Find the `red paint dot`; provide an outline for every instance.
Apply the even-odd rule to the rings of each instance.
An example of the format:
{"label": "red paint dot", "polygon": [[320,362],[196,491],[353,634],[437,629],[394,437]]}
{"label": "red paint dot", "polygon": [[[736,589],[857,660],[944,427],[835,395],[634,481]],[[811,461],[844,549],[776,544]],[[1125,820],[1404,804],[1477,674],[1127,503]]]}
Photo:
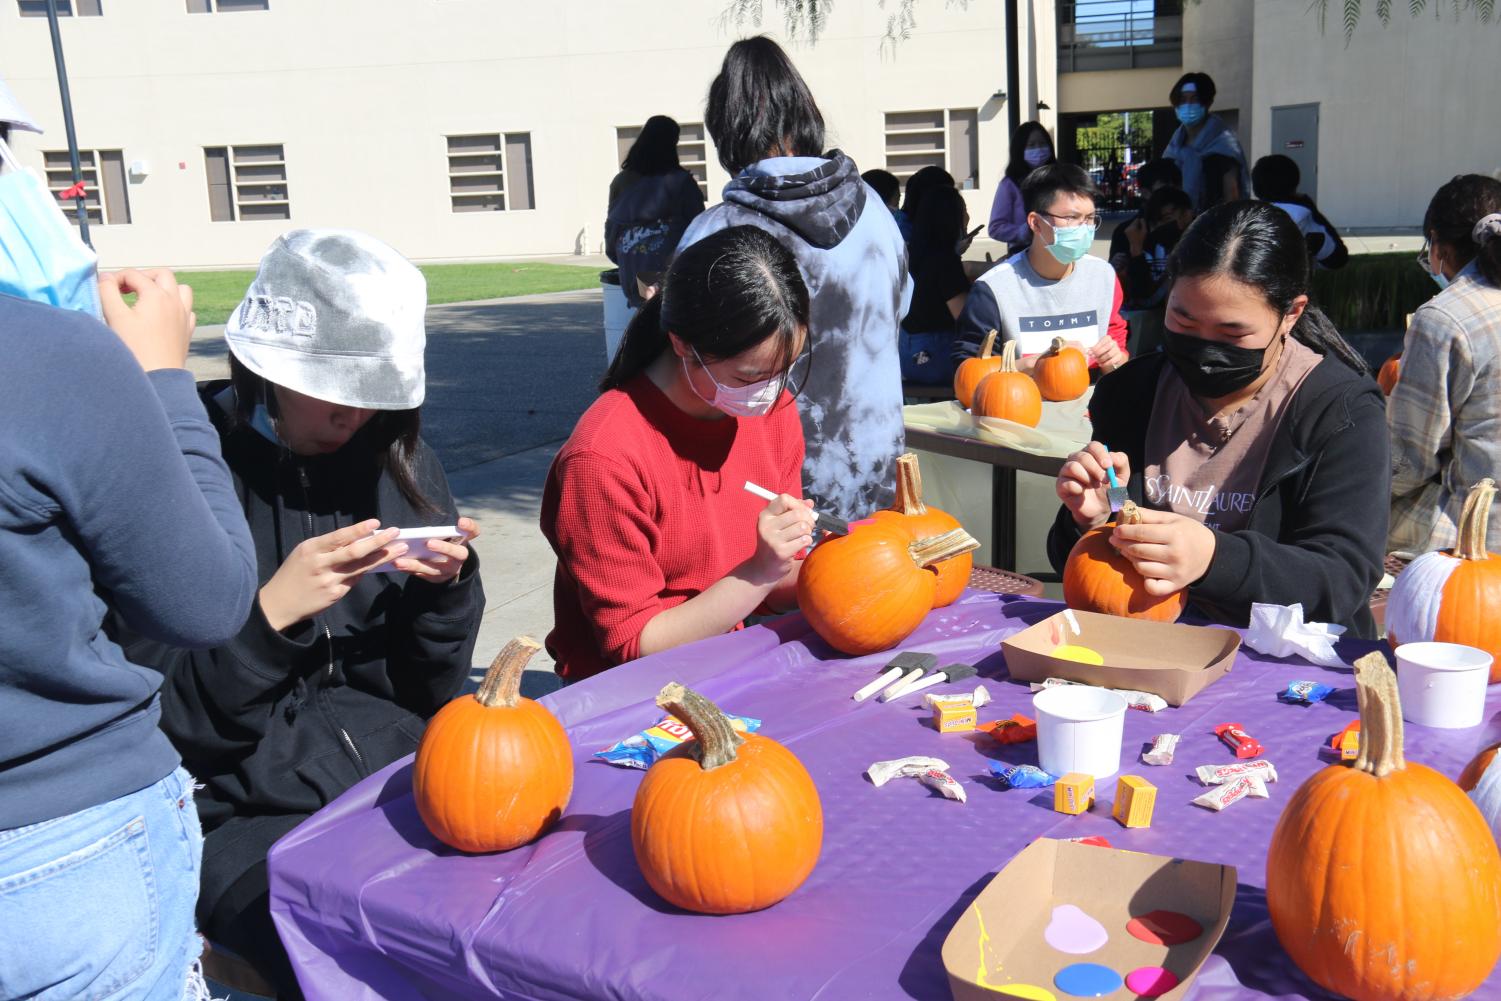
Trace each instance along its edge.
{"label": "red paint dot", "polygon": [[1203,933],[1203,928],[1197,921],[1182,913],[1165,910],[1156,910],[1131,919],[1127,925],[1128,933],[1142,941],[1157,945],[1172,946],[1192,941]]}

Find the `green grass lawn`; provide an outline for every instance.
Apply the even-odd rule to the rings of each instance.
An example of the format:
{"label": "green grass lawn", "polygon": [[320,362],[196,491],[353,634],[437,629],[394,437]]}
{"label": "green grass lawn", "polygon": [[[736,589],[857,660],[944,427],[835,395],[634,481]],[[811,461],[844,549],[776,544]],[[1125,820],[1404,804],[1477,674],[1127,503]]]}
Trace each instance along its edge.
{"label": "green grass lawn", "polygon": [[[531,262],[495,263],[418,265],[427,280],[429,305],[598,287],[599,268]],[[222,324],[242,299],[255,274],[252,270],[177,272],[178,280],[189,285],[194,289],[194,307],[200,324]]]}

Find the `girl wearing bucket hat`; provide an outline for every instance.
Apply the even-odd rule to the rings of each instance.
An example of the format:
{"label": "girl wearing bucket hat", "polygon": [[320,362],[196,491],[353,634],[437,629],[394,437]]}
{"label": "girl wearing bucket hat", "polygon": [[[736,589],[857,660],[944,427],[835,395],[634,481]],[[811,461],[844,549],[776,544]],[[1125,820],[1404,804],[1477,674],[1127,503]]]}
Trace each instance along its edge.
{"label": "girl wearing bucket hat", "polygon": [[[275,985],[281,998],[301,996],[268,912],[266,853],[273,842],[363,777],[413,751],[429,717],[458,692],[467,675],[484,602],[476,558],[465,543],[478,534],[474,521],[457,515],[442,466],[417,431],[424,394],[425,282],[419,271],[392,249],[360,232],[298,229],[278,239],[262,259],[256,279],[226,326],[232,378],[200,386],[255,542],[261,589],[248,623],[230,642],[209,650],[186,650],[139,642],[129,648],[139,662],[156,665],[164,672],[162,725],[204,788],[197,799],[206,837],[198,919],[205,936],[245,958]],[[429,544],[439,556],[416,560],[394,539],[397,529],[456,524],[464,540]]]}

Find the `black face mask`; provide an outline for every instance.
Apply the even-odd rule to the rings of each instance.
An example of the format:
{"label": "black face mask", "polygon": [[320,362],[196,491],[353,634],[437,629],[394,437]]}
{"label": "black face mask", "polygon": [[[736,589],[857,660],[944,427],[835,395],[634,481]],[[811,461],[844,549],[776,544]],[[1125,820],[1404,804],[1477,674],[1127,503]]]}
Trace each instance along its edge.
{"label": "black face mask", "polygon": [[1164,350],[1182,380],[1192,394],[1200,398],[1215,399],[1229,395],[1249,385],[1259,377],[1262,371],[1266,349],[1248,349],[1178,333],[1169,330],[1164,332]]}

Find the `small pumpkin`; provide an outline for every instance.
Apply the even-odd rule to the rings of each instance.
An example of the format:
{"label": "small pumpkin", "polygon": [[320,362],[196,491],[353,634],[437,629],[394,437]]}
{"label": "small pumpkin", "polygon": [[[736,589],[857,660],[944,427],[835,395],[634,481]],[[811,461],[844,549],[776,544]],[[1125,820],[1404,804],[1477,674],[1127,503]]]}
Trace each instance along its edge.
{"label": "small pumpkin", "polygon": [[928,539],[914,540],[909,529],[898,523],[879,520],[856,526],[849,535],[820,542],[804,560],[797,583],[798,606],[821,639],[846,654],[861,655],[890,649],[909,636],[935,606],[939,578],[933,567],[977,548],[979,544],[960,527]]}
{"label": "small pumpkin", "polygon": [[781,901],[802,885],[814,868],[821,852],[823,821],[819,793],[806,769],[792,752],[767,736],[738,733],[716,705],[681,684],[671,683],[662,689],[655,702],[691,730],[696,738],[673,749],[652,765],[638,788],[631,813],[631,842],[640,870],[652,889],[674,906],[704,914],[734,914],[759,910]]}
{"label": "small pumpkin", "polygon": [[1076,347],[1068,345],[1062,338],[1055,338],[1047,352],[1038,358],[1034,370],[1033,377],[1044,400],[1059,402],[1077,400],[1089,387],[1088,361],[1084,353]]}
{"label": "small pumpkin", "polygon": [[1416,558],[1399,574],[1387,600],[1386,623],[1388,639],[1393,648],[1407,642],[1435,641],[1456,643],[1482,649],[1494,657],[1488,680],[1492,685],[1501,682],[1501,587],[1501,555],[1487,552],[1486,544],[1489,518],[1496,491],[1495,482],[1487,477],[1471,488],[1462,507],[1456,548],[1446,552],[1428,552]]}
{"label": "small pumpkin", "polygon": [[[931,538],[962,527],[959,521],[948,513],[926,505],[923,501],[920,469],[917,456],[911,452],[897,458],[896,499],[891,509],[878,512],[872,517],[879,521],[891,521],[905,526],[914,541]],[[945,607],[957,599],[967,585],[973,568],[973,555],[970,550],[933,565],[939,581],[932,607]]]}
{"label": "small pumpkin", "polygon": [[967,409],[971,407],[975,390],[979,383],[987,376],[1001,369],[1002,359],[992,354],[995,341],[999,333],[992,329],[985,336],[979,355],[960,362],[955,371],[955,395],[961,406]]}
{"label": "small pumpkin", "polygon": [[1480,752],[1466,767],[1459,777],[1458,784],[1470,797],[1491,829],[1494,837],[1501,843],[1501,766],[1498,762],[1498,751],[1501,745],[1493,745]]}
{"label": "small pumpkin", "polygon": [[1424,1001],[1462,997],[1482,984],[1501,955],[1501,854],[1477,808],[1452,781],[1428,767],[1404,761],[1402,720],[1395,674],[1381,653],[1360,657],[1355,666],[1362,735],[1359,756],[1352,767],[1334,764],[1314,774],[1293,794],[1276,825],[1267,856],[1266,899],[1275,933],[1290,957],[1312,980],[1331,992],[1365,1001]]}
{"label": "small pumpkin", "polygon": [[1401,354],[1392,356],[1383,363],[1379,370],[1377,378],[1378,385],[1386,396],[1390,396],[1394,389],[1399,377]]}
{"label": "small pumpkin", "polygon": [[1001,369],[983,378],[975,390],[971,412],[976,416],[1004,419],[1035,428],[1041,419],[1042,398],[1036,382],[1028,375],[1017,370],[1016,365],[1017,343],[1009,340],[1004,347]]}
{"label": "small pumpkin", "polygon": [[533,841],[559,819],[570,798],[573,785],[573,757],[567,735],[555,717],[541,704],[519,696],[520,680],[526,664],[541,646],[536,640],[525,636],[512,640],[494,659],[476,693],[451,700],[431,719],[418,746],[413,773],[413,792],[418,811],[429,830],[447,845],[468,852],[505,851]]}
{"label": "small pumpkin", "polygon": [[[1144,579],[1125,556],[1118,552],[1110,540],[1116,523],[1108,523],[1085,533],[1073,547],[1065,564],[1063,576],[1064,602],[1072,609],[1172,623],[1180,616],[1186,604],[1186,595],[1181,591],[1159,597],[1147,593]],[[1140,524],[1140,510],[1134,502],[1126,501],[1118,515],[1121,524]]]}

